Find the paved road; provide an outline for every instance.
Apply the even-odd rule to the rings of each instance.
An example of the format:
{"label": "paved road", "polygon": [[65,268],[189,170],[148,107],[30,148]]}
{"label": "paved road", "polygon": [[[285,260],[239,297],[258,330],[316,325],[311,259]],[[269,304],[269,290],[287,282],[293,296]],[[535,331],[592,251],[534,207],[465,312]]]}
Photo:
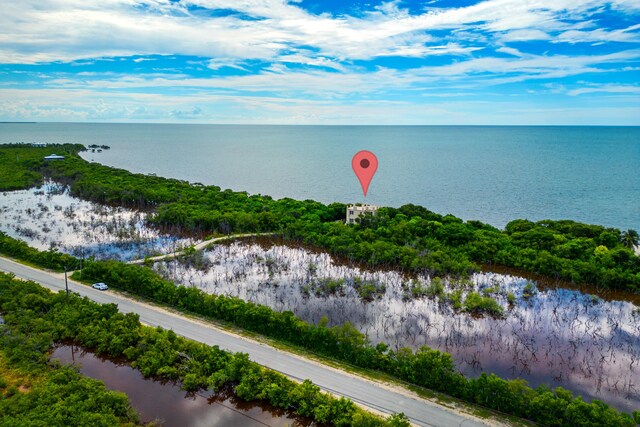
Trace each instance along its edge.
{"label": "paved road", "polygon": [[[156,307],[134,301],[116,293],[95,290],[87,286],[69,280],[69,289],[100,303],[116,303],[122,313],[133,312],[139,314],[141,321],[146,324],[174,330],[178,334],[191,339],[235,352],[248,353],[250,358],[258,363],[283,373],[292,378],[300,380],[309,379],[322,388],[335,394],[347,397],[365,406],[388,414],[404,412],[414,424],[422,426],[485,426],[481,421],[464,416],[432,403],[400,393],[370,381],[349,375],[332,368],[312,362],[261,343],[233,335],[209,325],[203,324]],[[0,270],[14,273],[16,277],[34,281],[54,291],[65,290],[64,275],[36,269],[0,257]]]}

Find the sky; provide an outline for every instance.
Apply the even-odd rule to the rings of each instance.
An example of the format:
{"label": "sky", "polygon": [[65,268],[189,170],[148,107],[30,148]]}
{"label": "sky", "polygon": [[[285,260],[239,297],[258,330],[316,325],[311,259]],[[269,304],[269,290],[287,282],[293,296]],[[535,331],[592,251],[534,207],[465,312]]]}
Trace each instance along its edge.
{"label": "sky", "polygon": [[581,0],[385,1],[317,0],[0,0],[0,121],[124,122],[275,124],[516,125],[640,125],[640,0],[601,1]]}

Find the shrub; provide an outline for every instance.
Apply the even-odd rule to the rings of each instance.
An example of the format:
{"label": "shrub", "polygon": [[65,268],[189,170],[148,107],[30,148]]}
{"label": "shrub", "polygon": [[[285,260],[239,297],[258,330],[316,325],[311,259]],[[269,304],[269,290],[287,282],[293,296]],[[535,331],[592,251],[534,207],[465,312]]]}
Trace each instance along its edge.
{"label": "shrub", "polygon": [[476,292],[469,292],[464,301],[464,311],[476,314],[484,314],[486,313],[496,317],[502,317],[504,313],[503,309],[492,297],[484,297]]}

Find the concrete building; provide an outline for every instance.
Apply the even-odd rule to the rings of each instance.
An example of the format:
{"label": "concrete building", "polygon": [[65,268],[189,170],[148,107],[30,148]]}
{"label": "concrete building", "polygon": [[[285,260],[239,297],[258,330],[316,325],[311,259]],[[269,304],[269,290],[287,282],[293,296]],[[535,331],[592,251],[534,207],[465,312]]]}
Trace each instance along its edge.
{"label": "concrete building", "polygon": [[375,214],[375,213],[379,207],[372,205],[368,205],[348,205],[346,209],[346,224],[352,224],[356,223],[357,218],[363,214],[368,213]]}

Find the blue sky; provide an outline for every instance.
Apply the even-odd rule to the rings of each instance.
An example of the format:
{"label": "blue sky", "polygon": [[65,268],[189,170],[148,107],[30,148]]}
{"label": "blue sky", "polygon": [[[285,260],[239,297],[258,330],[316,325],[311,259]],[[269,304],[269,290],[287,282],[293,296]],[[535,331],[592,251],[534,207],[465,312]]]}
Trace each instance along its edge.
{"label": "blue sky", "polygon": [[23,0],[4,3],[0,21],[0,121],[159,122],[212,123],[337,124],[550,124],[640,125],[640,0],[607,2],[583,0],[388,1],[260,0]]}

